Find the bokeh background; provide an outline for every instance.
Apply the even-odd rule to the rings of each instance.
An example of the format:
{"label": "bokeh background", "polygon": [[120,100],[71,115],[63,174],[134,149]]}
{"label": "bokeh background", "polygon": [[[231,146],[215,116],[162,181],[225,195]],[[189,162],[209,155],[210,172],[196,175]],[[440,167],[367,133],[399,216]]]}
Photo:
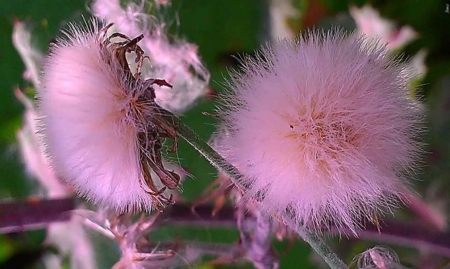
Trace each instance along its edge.
{"label": "bokeh background", "polygon": [[[395,49],[393,53],[401,53],[407,58],[413,58],[421,51],[424,57],[417,60],[424,74],[413,84],[421,88],[410,93],[422,101],[427,112],[427,133],[423,139],[427,144],[424,156],[424,165],[413,184],[422,201],[438,212],[443,219],[443,232],[447,229],[449,212],[450,185],[450,1],[428,0],[369,1],[325,0],[291,0],[291,6],[300,16],[285,17],[284,21],[292,33],[299,33],[308,28],[329,28],[336,25],[352,31],[357,26],[350,12],[351,8],[369,5],[384,18],[391,21],[394,34],[399,33],[402,27],[409,26],[416,32],[414,40]],[[49,43],[68,21],[79,21],[82,15],[88,16],[87,7],[91,4],[83,0],[0,0],[0,199],[28,199],[36,195],[38,184],[27,175],[20,158],[16,135],[22,124],[24,108],[14,95],[14,89],[18,87],[26,91],[31,85],[23,79],[24,65],[12,44],[11,38],[14,22],[24,21],[33,27],[33,41],[42,51],[46,51]],[[252,52],[262,44],[273,39],[270,21],[271,8],[277,0],[173,0],[171,7],[163,15],[168,18],[169,32],[198,45],[200,56],[211,73],[211,92],[221,92],[229,69],[238,67],[236,56]],[[0,268],[44,268],[40,258],[47,252],[56,252],[53,248],[42,244],[46,235],[44,229],[19,233],[0,235]],[[183,166],[193,177],[183,183],[183,196],[188,200],[195,199],[218,174],[194,149],[181,142],[178,158]],[[305,243],[275,242],[275,246],[281,258],[281,268],[316,268],[321,266],[319,258],[315,257]],[[215,102],[214,93],[198,101],[196,105],[182,116],[183,120],[195,130],[204,140],[208,140],[214,129],[215,118],[202,112],[214,113]],[[178,238],[210,241],[233,242],[238,239],[237,231],[230,229],[216,229],[209,227],[201,227],[197,229],[162,229],[155,238]],[[449,265],[450,259],[413,246],[403,247],[393,244],[387,245],[398,253],[403,265],[420,268],[444,268]],[[377,241],[333,239],[333,248],[348,262],[358,253],[377,244]],[[118,258],[117,249],[99,235],[92,233],[92,237],[98,244],[98,268],[110,268]],[[253,268],[249,263],[214,266],[200,262],[188,268]],[[407,220],[416,218],[405,206],[396,213],[396,217]]]}

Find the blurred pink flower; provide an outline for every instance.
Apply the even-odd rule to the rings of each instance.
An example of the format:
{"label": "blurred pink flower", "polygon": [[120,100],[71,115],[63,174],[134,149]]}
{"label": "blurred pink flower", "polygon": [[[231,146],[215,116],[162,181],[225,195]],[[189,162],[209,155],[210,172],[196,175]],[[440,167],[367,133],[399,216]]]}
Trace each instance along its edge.
{"label": "blurred pink flower", "polygon": [[32,177],[40,182],[43,191],[47,197],[57,198],[66,197],[72,195],[70,188],[60,181],[53,170],[44,154],[44,149],[42,146],[39,135],[37,133],[36,119],[38,116],[31,100],[30,100],[18,89],[16,89],[15,93],[17,97],[25,106],[24,125],[17,133],[17,137],[20,147],[22,159],[27,170],[27,171]]}
{"label": "blurred pink flower", "polygon": [[269,3],[269,24],[270,34],[271,40],[277,40],[285,38],[293,38],[296,34],[291,24],[295,20],[300,21],[301,15],[299,8],[294,5],[295,1],[291,0],[270,0]]}
{"label": "blurred pink flower", "polygon": [[396,203],[397,198],[404,190],[404,178],[415,167],[419,149],[416,137],[421,131],[422,114],[419,105],[409,97],[407,86],[410,76],[408,67],[389,56],[385,47],[358,34],[346,35],[339,31],[334,30],[326,33],[311,32],[293,42],[285,40],[263,48],[256,58],[245,58],[243,73],[235,73],[229,85],[233,92],[224,98],[221,113],[223,120],[221,130],[228,130],[229,134],[224,136],[217,147],[218,151],[241,171],[245,177],[239,182],[248,187],[244,199],[261,201],[261,207],[270,212],[290,215],[297,223],[313,229],[325,228],[330,224],[349,228],[355,233],[365,216],[373,220],[378,212]]}
{"label": "blurred pink flower", "polygon": [[[42,191],[45,196],[55,198],[66,197],[72,195],[71,190],[64,183],[59,180],[54,172],[51,168],[47,159],[44,154],[44,148],[37,133],[38,129],[36,120],[38,116],[34,104],[18,87],[14,92],[17,98],[25,106],[24,121],[22,128],[17,131],[17,138],[19,143],[22,159],[29,175],[38,180],[42,187]],[[39,77],[40,67],[42,63],[43,54],[32,45],[32,36],[29,28],[31,27],[22,21],[15,21],[14,25],[14,29],[12,37],[13,44],[24,62],[26,68],[24,77],[36,87],[39,82]]]}
{"label": "blurred pink flower", "polygon": [[14,46],[18,52],[26,68],[24,74],[24,78],[29,81],[34,85],[38,85],[40,66],[43,57],[43,53],[35,48],[32,43],[32,38],[31,33],[29,30],[30,26],[25,23],[18,20],[14,22],[14,30],[12,36],[12,41]]}
{"label": "blurred pink flower", "polygon": [[408,26],[397,27],[393,21],[386,19],[382,18],[378,12],[370,6],[367,5],[361,8],[355,7],[350,7],[350,14],[354,19],[357,25],[358,30],[359,30],[366,35],[373,38],[380,38],[383,42],[387,43],[387,45],[390,49],[394,49],[399,48],[405,45],[416,38],[417,34],[412,27]]}
{"label": "blurred pink flower", "polygon": [[[25,108],[24,121],[22,128],[17,133],[17,138],[19,143],[22,159],[29,175],[40,183],[40,191],[43,196],[51,198],[66,197],[74,195],[72,190],[58,178],[55,172],[51,167],[44,153],[44,148],[38,133],[37,119],[38,117],[36,109],[33,103],[20,89],[15,89],[16,96],[23,104]],[[52,253],[46,253],[43,258],[43,262],[48,269],[61,268],[68,257],[70,261],[70,268],[77,269],[87,269],[96,268],[93,247],[78,218],[72,217],[68,222],[55,223],[48,225],[46,238],[44,244],[53,246],[58,249],[58,254]],[[26,68],[25,74],[29,74],[25,78],[31,82],[35,88],[39,82],[39,75],[43,54],[32,45],[32,36],[28,25],[20,21],[16,21],[14,25],[13,38],[13,43],[24,63]]]}

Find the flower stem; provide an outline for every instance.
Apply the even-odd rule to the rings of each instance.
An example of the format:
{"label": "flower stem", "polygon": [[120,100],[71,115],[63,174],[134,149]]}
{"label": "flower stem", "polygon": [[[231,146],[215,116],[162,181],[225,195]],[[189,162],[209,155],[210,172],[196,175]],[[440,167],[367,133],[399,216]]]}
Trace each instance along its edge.
{"label": "flower stem", "polygon": [[316,234],[309,231],[303,227],[297,225],[286,215],[282,216],[282,217],[285,224],[290,228],[297,232],[297,234],[315,250],[324,260],[331,268],[344,269],[348,268],[344,262],[331,250],[323,239]]}
{"label": "flower stem", "polygon": [[332,252],[328,246],[324,241],[324,240],[315,234],[309,232],[303,231],[304,233],[302,236],[299,232],[300,229],[296,229],[297,233],[301,236],[303,240],[307,242],[324,260],[330,267],[331,268],[341,269],[345,269],[348,268],[344,262],[333,252]]}
{"label": "flower stem", "polygon": [[[181,137],[192,146],[210,162],[214,167],[227,174],[238,187],[244,189],[248,189],[238,180],[244,176],[238,171],[238,169],[229,163],[205,142],[199,138],[197,134],[188,126],[183,123],[179,118],[175,118],[174,121],[178,135]],[[324,260],[332,269],[341,269],[348,268],[344,263],[327,245],[319,236],[308,231],[302,227],[295,224],[287,215],[282,217],[285,224],[298,233],[300,237],[312,247]]]}
{"label": "flower stem", "polygon": [[226,173],[239,187],[246,187],[241,185],[243,184],[237,182],[242,176],[238,170],[234,166],[230,164],[220,155],[199,137],[190,127],[186,125],[178,118],[176,118],[176,129],[179,136],[181,137],[192,146],[208,160],[211,164],[222,172]]}

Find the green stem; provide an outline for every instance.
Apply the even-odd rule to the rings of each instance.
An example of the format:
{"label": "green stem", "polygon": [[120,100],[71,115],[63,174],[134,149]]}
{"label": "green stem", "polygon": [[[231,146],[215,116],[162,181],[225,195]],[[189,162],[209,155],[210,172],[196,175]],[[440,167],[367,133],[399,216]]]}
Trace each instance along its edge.
{"label": "green stem", "polygon": [[330,249],[324,240],[315,234],[309,232],[303,231],[306,234],[302,235],[299,231],[301,229],[296,229],[296,231],[302,238],[305,241],[319,254],[330,267],[331,268],[341,269],[345,269],[348,268],[344,262]]}
{"label": "green stem", "polygon": [[244,187],[238,181],[242,176],[238,170],[234,166],[230,164],[220,155],[199,137],[190,127],[186,125],[177,118],[175,123],[178,135],[181,137],[192,146],[200,153],[216,168],[230,176],[236,184],[240,187]]}
{"label": "green stem", "polygon": [[346,264],[332,251],[323,239],[315,234],[300,226],[295,224],[292,220],[292,218],[289,218],[285,213],[282,217],[285,224],[290,228],[297,232],[297,234],[315,250],[324,260],[331,268],[342,269],[346,269],[348,268]]}
{"label": "green stem", "polygon": [[[229,176],[238,187],[246,189],[246,186],[243,186],[239,179],[243,177],[243,176],[234,166],[229,163],[220,155],[206,143],[201,139],[198,136],[191,128],[183,123],[178,118],[174,119],[177,133],[200,153],[215,167]],[[345,264],[327,245],[319,236],[308,231],[302,227],[294,223],[289,216],[285,215],[282,217],[285,224],[298,233],[300,237],[312,247],[324,260],[332,269],[343,269],[348,268]]]}

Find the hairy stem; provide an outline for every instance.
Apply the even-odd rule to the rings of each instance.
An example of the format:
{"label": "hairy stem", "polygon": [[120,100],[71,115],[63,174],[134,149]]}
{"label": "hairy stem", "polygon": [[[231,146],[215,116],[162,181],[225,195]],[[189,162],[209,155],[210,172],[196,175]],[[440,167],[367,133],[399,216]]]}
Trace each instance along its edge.
{"label": "hairy stem", "polygon": [[238,170],[234,166],[230,164],[220,155],[199,137],[190,127],[186,125],[177,118],[175,124],[177,127],[177,132],[179,136],[180,136],[206,158],[211,164],[222,172],[226,173],[234,182],[237,186],[245,189],[247,187],[239,183],[239,178],[243,177]]}
{"label": "hairy stem", "polygon": [[[239,179],[243,177],[236,167],[229,163],[206,143],[198,137],[198,135],[189,127],[183,123],[178,118],[176,119],[177,133],[200,153],[215,167],[228,175],[239,188],[246,189],[246,186],[243,186]],[[312,247],[324,260],[331,268],[339,269],[348,268],[345,264],[327,245],[320,237],[304,229],[304,228],[293,223],[287,215],[286,216],[282,216],[283,220],[290,228],[298,233],[300,237]]]}

